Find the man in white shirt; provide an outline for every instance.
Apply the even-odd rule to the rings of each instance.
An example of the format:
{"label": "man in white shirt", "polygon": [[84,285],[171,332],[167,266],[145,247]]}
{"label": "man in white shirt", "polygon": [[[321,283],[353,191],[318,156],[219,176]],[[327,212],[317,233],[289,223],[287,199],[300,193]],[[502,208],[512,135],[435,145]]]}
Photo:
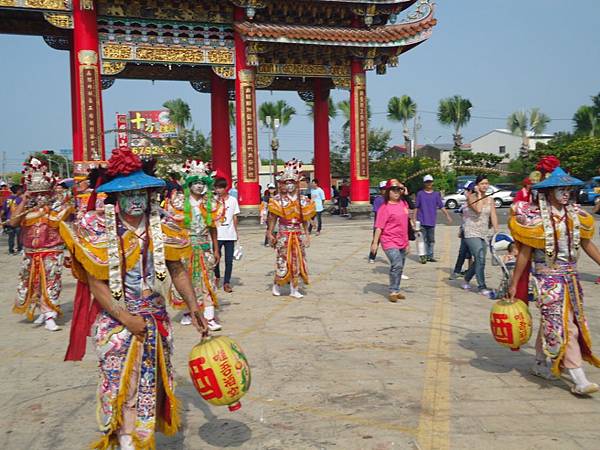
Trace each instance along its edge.
{"label": "man in white shirt", "polygon": [[[238,215],[240,211],[237,199],[227,192],[227,179],[218,177],[215,181],[215,191],[219,198],[223,202],[225,209],[225,216],[223,221],[217,228],[217,236],[220,255],[224,255],[225,265],[225,270],[223,286],[223,290],[228,293],[232,292],[231,281],[234,249],[238,236]],[[215,273],[217,288],[220,284],[220,264],[215,265]]]}
{"label": "man in white shirt", "polygon": [[[312,201],[315,203],[317,226],[316,236],[319,236],[322,228],[322,213],[324,209],[324,203],[326,199],[323,189],[319,187],[318,180],[314,179],[311,184],[310,196]],[[311,234],[313,226],[312,220],[308,230]]]}

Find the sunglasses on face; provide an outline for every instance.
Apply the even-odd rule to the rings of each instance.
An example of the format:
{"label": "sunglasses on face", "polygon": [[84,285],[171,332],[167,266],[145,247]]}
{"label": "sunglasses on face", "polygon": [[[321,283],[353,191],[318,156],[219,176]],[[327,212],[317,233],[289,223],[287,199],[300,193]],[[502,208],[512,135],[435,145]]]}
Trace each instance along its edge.
{"label": "sunglasses on face", "polygon": [[394,186],[390,187],[390,190],[395,192],[399,192],[404,191],[405,188],[400,186]]}

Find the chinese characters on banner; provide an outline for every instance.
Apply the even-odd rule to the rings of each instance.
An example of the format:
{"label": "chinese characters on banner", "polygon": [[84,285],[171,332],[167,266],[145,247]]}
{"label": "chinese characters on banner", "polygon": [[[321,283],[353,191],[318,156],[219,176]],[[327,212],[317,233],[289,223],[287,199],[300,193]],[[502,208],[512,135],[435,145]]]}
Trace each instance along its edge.
{"label": "chinese characters on banner", "polygon": [[84,160],[98,160],[102,159],[103,138],[101,131],[100,120],[101,114],[98,96],[98,81],[97,66],[90,65],[80,67],[80,76],[83,105],[82,106],[82,126],[83,142]]}
{"label": "chinese characters on banner", "polygon": [[256,137],[255,104],[254,73],[252,70],[239,70],[241,93],[242,133],[242,156],[244,163],[243,182],[254,182],[258,181],[258,153]]}
{"label": "chinese characters on banner", "polygon": [[117,114],[117,122],[116,120],[118,132],[117,139],[117,147],[120,149],[128,149],[128,135],[127,131],[128,126],[127,117],[125,114]]}
{"label": "chinese characters on banner", "polygon": [[355,136],[357,148],[356,157],[356,172],[358,179],[369,179],[368,166],[368,127],[367,104],[366,88],[364,75],[360,75],[355,75],[354,97],[357,119],[357,127]]}

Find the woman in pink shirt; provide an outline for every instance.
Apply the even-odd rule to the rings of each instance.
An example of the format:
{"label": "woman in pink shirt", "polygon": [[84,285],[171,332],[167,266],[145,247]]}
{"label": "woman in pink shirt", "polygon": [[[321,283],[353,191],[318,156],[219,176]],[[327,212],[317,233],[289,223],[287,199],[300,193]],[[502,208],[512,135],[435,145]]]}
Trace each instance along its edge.
{"label": "woman in pink shirt", "polygon": [[384,199],[385,203],[378,209],[375,225],[376,231],[371,246],[371,252],[375,253],[380,243],[390,262],[390,273],[389,300],[396,303],[398,299],[405,299],[404,295],[399,292],[401,278],[407,250],[409,243],[408,227],[409,221],[409,205],[403,198],[405,187],[396,180],[390,180],[387,185]]}

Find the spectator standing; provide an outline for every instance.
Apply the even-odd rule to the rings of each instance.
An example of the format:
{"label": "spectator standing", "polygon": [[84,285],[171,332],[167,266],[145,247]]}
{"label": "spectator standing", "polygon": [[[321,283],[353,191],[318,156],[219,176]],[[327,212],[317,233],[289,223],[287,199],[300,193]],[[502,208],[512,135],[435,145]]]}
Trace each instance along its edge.
{"label": "spectator standing", "polygon": [[[223,283],[223,290],[228,293],[232,292],[231,281],[234,249],[238,238],[238,215],[240,211],[237,199],[227,192],[227,179],[218,177],[215,181],[215,191],[219,198],[223,202],[225,210],[224,220],[217,228],[217,234],[219,253],[224,256],[225,264],[225,271]],[[217,264],[214,269],[217,287],[220,285],[220,264]]]}
{"label": "spectator standing", "polygon": [[522,187],[515,196],[513,200],[513,204],[515,203],[524,201],[530,204],[532,199],[531,189],[532,183],[529,177],[528,177],[523,180]]}
{"label": "spectator standing", "polygon": [[[276,194],[276,187],[274,183],[269,183],[265,192],[261,199],[261,203],[260,222],[261,225],[268,225],[268,206],[270,198]],[[265,230],[264,246],[266,247],[270,246],[269,241]]]}
{"label": "spectator standing", "polygon": [[[18,223],[14,226],[10,226],[10,220],[17,206],[22,202],[23,188],[19,185],[12,185],[11,190],[12,194],[5,199],[2,205],[2,210],[1,212],[4,225],[4,229],[8,236],[8,240],[9,254],[16,255],[22,251],[22,243],[20,237],[21,228]],[[15,253],[15,243],[17,243],[17,250]]]}
{"label": "spectator standing", "polygon": [[232,188],[228,191],[228,195],[235,198],[237,200],[238,198],[237,181],[234,181],[232,185]]}
{"label": "spectator standing", "polygon": [[389,302],[395,302],[406,297],[400,291],[400,286],[409,240],[409,206],[403,197],[405,189],[397,180],[390,180],[387,186],[384,198],[384,203],[377,211],[376,228],[371,247],[371,252],[375,254],[380,243],[390,262],[389,283]]}
{"label": "spectator standing", "polygon": [[[320,188],[317,179],[314,179],[311,184],[310,196],[311,200],[315,203],[317,226],[316,236],[319,236],[322,228],[322,213],[324,209],[325,195],[323,189]],[[309,226],[309,235],[312,231],[313,225],[312,220]]]}
{"label": "spectator standing", "polygon": [[423,230],[424,237],[426,248],[426,255],[421,257],[421,263],[424,264],[427,262],[437,262],[434,257],[435,230],[437,211],[439,208],[445,215],[448,223],[452,223],[452,219],[443,204],[441,195],[439,191],[435,191],[433,186],[434,180],[430,174],[424,176],[423,181],[423,189],[417,193],[416,200],[416,216]]}
{"label": "spectator standing", "polygon": [[[460,208],[459,213],[461,214],[461,218],[463,218],[463,222],[460,226],[458,236],[460,240],[460,244],[459,253],[452,273],[449,278],[450,280],[454,280],[464,275],[463,270],[463,266],[465,261],[469,261],[469,268],[471,265],[471,255],[465,239],[464,232],[464,211],[467,206],[465,205]],[[470,192],[471,192],[474,186],[474,182],[469,180],[464,187],[465,191],[465,195]]]}
{"label": "spectator standing", "polygon": [[465,283],[462,288],[466,290],[471,289],[470,282],[475,275],[478,283],[478,292],[485,296],[490,297],[492,293],[486,286],[485,273],[485,262],[487,246],[487,240],[490,234],[490,222],[493,228],[495,234],[498,229],[498,222],[493,198],[485,193],[489,188],[489,182],[486,176],[480,175],[476,178],[473,192],[467,192],[467,207],[464,212],[464,234],[466,243],[471,254],[475,259],[475,263],[470,267],[465,276]]}
{"label": "spectator standing", "polygon": [[344,179],[339,191],[339,196],[340,216],[344,217],[348,217],[347,207],[348,207],[350,199],[350,187],[347,181]]}
{"label": "spectator standing", "polygon": [[[380,208],[385,202],[385,197],[386,187],[387,181],[384,180],[379,183],[379,194],[374,199],[372,207],[372,211],[374,215],[373,234],[375,236],[376,229],[377,213]],[[369,263],[375,263],[376,253],[377,255],[377,248],[375,252],[371,251],[369,253]]]}

